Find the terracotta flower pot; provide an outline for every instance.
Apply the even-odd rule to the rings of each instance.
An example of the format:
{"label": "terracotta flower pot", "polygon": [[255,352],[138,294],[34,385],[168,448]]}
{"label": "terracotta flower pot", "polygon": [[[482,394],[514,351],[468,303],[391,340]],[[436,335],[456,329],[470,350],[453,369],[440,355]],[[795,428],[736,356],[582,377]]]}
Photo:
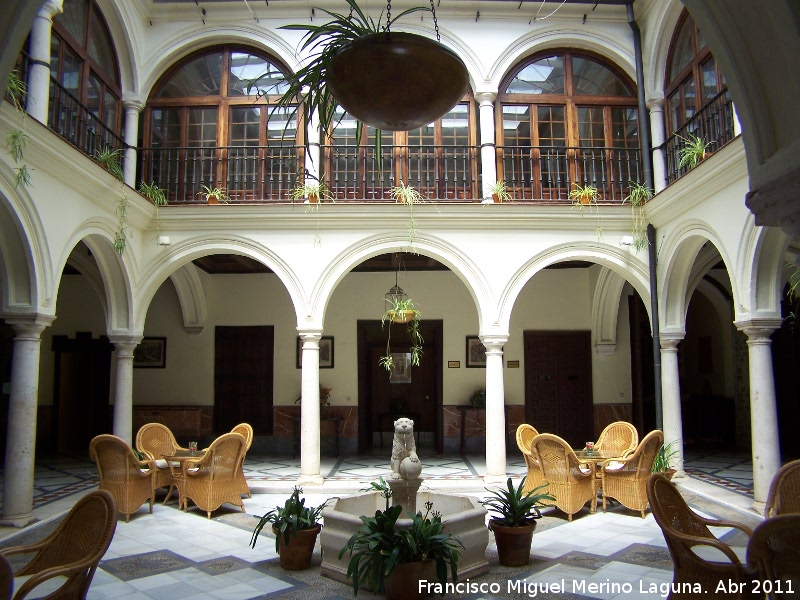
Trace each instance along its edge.
{"label": "terracotta flower pot", "polygon": [[500,203],[499,195],[495,193],[492,194],[492,199],[494,203]]}
{"label": "terracotta flower pot", "polygon": [[280,535],[279,548],[279,564],[283,569],[293,571],[308,569],[310,567],[312,555],[321,526],[318,526],[313,529],[300,530],[290,534],[288,544],[284,536],[279,534],[275,527],[271,528],[276,536]]}
{"label": "terracotta flower pot", "polygon": [[435,562],[430,560],[418,562],[397,564],[385,581],[384,588],[386,600],[404,600],[408,598],[424,598],[427,594],[419,590],[419,581],[435,581]]}
{"label": "terracotta flower pot", "polygon": [[314,194],[310,194],[309,193],[308,198],[309,203],[313,204],[319,202],[319,198],[318,195]]}
{"label": "terracotta flower pot", "polygon": [[413,310],[400,310],[398,311],[389,311],[392,322],[397,323],[407,323],[412,320],[413,320],[417,312]]}
{"label": "terracotta flower pot", "polygon": [[516,567],[528,565],[530,561],[530,553],[532,542],[532,538],[536,525],[535,521],[528,525],[513,527],[503,526],[495,519],[491,519],[488,528],[494,532],[500,565]]}

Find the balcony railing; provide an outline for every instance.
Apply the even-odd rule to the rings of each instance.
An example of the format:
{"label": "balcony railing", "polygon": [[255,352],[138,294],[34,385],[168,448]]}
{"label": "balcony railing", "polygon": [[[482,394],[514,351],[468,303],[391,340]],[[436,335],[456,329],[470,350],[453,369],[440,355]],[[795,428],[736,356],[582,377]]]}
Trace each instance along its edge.
{"label": "balcony railing", "polygon": [[680,128],[669,137],[662,146],[665,152],[667,165],[667,185],[671,184],[689,171],[689,166],[679,169],[681,149],[687,144],[683,140],[690,135],[696,136],[709,143],[708,152],[714,152],[734,139],[734,116],[732,100],[726,88],[709,101],[698,111]]}
{"label": "balcony railing", "polygon": [[642,182],[641,151],[637,148],[622,148],[604,147],[498,146],[498,161],[503,167],[498,172],[498,179],[503,179],[514,200],[561,204],[569,202],[569,192],[577,187],[592,185],[598,189],[598,202],[621,202],[627,195],[630,181]]}

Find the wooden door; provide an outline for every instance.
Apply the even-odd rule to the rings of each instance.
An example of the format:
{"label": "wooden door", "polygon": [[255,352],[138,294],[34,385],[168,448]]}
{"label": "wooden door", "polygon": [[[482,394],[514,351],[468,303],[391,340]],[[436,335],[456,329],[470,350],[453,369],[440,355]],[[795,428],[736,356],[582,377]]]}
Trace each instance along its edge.
{"label": "wooden door", "polygon": [[563,438],[574,447],[582,447],[586,441],[594,439],[592,390],[590,332],[524,332],[526,420],[541,433],[553,433]]}
{"label": "wooden door", "polygon": [[214,384],[215,394],[213,430],[217,433],[229,432],[235,425],[244,422],[248,423],[253,427],[254,435],[273,435],[273,382],[274,326],[216,326],[215,331],[215,363]]}
{"label": "wooden door", "polygon": [[650,431],[655,430],[656,420],[655,397],[655,384],[653,343],[649,318],[645,305],[637,293],[628,297],[630,340],[632,388],[632,418],[641,439]]}

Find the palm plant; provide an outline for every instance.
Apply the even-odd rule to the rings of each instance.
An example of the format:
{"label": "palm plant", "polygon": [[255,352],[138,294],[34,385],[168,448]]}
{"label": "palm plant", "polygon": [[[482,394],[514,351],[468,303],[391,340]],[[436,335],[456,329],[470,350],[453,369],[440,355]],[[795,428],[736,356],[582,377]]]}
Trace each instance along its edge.
{"label": "palm plant", "polygon": [[304,498],[299,498],[303,488],[295,486],[291,494],[282,507],[278,506],[262,516],[254,529],[251,539],[250,546],[254,548],[259,535],[267,523],[271,524],[276,534],[276,552],[279,552],[281,535],[285,538],[285,543],[289,543],[290,536],[295,536],[298,530],[316,529],[322,510],[326,507],[326,502],[316,507],[306,507]]}
{"label": "palm plant", "polygon": [[523,477],[518,487],[514,488],[511,477],[507,479],[507,487],[494,490],[487,489],[490,493],[490,498],[480,501],[489,510],[494,512],[497,516],[492,519],[498,524],[507,527],[517,527],[529,524],[533,521],[542,517],[539,507],[545,506],[544,501],[556,501],[552,495],[539,491],[546,488],[549,484],[539,486],[527,492],[523,492],[526,477]]}
{"label": "palm plant", "polygon": [[672,448],[673,441],[669,443],[662,444],[659,448],[655,456],[652,468],[652,473],[665,473],[672,468],[672,459],[678,454],[677,450]]}

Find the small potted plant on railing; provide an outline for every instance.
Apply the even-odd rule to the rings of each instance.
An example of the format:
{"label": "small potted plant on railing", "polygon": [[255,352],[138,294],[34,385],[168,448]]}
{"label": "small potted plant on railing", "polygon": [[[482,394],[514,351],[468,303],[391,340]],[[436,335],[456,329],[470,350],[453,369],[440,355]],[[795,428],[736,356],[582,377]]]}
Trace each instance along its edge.
{"label": "small potted plant on railing", "polygon": [[410,529],[397,528],[397,520],[402,511],[402,506],[396,505],[383,511],[376,511],[374,517],[360,516],[362,525],[339,552],[340,560],[348,551],[351,556],[346,576],[351,579],[355,596],[365,584],[376,593],[385,593],[387,600],[398,600],[425,597],[425,593],[420,591],[420,581],[437,581],[443,586],[450,577],[453,582],[457,582],[457,567],[460,551],[464,547],[460,539],[452,534],[446,533],[439,513],[432,510],[433,504],[429,501],[425,505],[425,513],[409,514],[412,520]]}
{"label": "small potted plant on railing", "polygon": [[598,189],[594,186],[590,185],[578,186],[576,183],[575,188],[569,192],[569,198],[572,202],[572,204],[581,207],[591,204],[596,203],[598,198]]}
{"label": "small potted plant on railing", "polygon": [[314,507],[305,507],[305,499],[300,498],[303,489],[296,486],[282,508],[279,506],[263,515],[254,529],[250,544],[254,549],[258,537],[265,525],[269,523],[276,538],[276,550],[280,558],[280,566],[287,570],[301,570],[309,568],[316,540],[321,528],[319,520],[322,511],[327,503]]}
{"label": "small potted plant on railing", "polygon": [[316,204],[331,199],[326,186],[323,182],[316,180],[306,178],[303,182],[299,184],[290,191],[290,195],[293,201],[306,201],[310,204]]}
{"label": "small potted plant on railing", "polygon": [[682,144],[678,151],[679,155],[679,160],[678,169],[680,170],[685,168],[692,169],[709,154],[708,148],[711,144],[698,136],[688,133],[686,137],[678,135],[676,137],[681,140]]}
{"label": "small potted plant on railing", "polygon": [[419,366],[421,357],[423,353],[422,346],[424,340],[419,328],[421,313],[411,298],[401,299],[385,300],[390,305],[380,320],[382,328],[388,323],[386,354],[380,358],[379,364],[391,373],[395,367],[390,345],[391,341],[391,323],[397,323],[406,324],[406,330],[411,341],[411,366]]}
{"label": "small potted plant on railing", "polygon": [[490,519],[489,528],[494,532],[500,564],[506,566],[523,566],[529,564],[532,538],[536,525],[536,521],[542,517],[539,507],[546,506],[543,501],[556,501],[552,495],[540,491],[550,484],[539,486],[527,492],[523,491],[526,478],[524,476],[518,487],[513,486],[511,478],[507,479],[507,489],[491,490],[487,488],[492,497],[480,502],[497,516]]}
{"label": "small potted plant on railing", "polygon": [[230,199],[225,188],[202,185],[202,190],[196,195],[204,197],[207,204],[229,203]]}
{"label": "small potted plant on railing", "polygon": [[493,203],[502,203],[513,199],[508,189],[504,180],[498,180],[492,185],[491,190],[491,194]]}
{"label": "small potted plant on railing", "polygon": [[652,470],[653,473],[661,473],[671,480],[676,471],[672,466],[672,459],[678,454],[677,450],[672,448],[673,441],[666,444],[662,444],[659,448],[654,459]]}

